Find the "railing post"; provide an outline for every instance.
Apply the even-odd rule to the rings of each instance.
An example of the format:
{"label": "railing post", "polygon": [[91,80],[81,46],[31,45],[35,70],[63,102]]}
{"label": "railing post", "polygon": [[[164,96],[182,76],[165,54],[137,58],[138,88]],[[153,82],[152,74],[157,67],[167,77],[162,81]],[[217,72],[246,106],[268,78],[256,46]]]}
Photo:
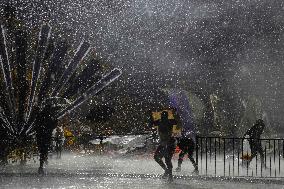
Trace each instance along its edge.
{"label": "railing post", "polygon": [[278,140],[278,162],[279,160],[278,164],[279,168],[278,166],[279,172],[279,173],[278,173],[280,177],[280,171],[281,164],[280,163],[281,155],[280,148],[281,140]]}
{"label": "railing post", "polygon": [[258,155],[257,153],[255,159],[256,157],[256,173],[255,173],[257,177],[258,165]]}
{"label": "railing post", "polygon": [[245,139],[243,137],[241,140],[241,150],[242,164],[242,168],[243,166],[244,160],[243,162],[244,155],[243,151],[244,149],[244,145],[243,144]]}
{"label": "railing post", "polygon": [[214,165],[215,169],[215,177],[216,175],[216,163],[217,149],[216,151],[217,147],[217,142],[215,137],[214,139],[214,154],[215,158],[214,156],[215,163],[215,167]]}
{"label": "railing post", "polygon": [[205,162],[206,160],[205,164],[206,174],[207,176],[208,166],[208,156],[207,158],[208,154],[208,149],[207,145],[208,141],[208,137],[206,137],[205,140],[205,146],[206,144],[205,149]]}
{"label": "railing post", "polygon": [[200,137],[200,168],[201,168],[200,172],[202,173],[202,168],[203,162],[202,164],[203,156],[203,137]]}
{"label": "railing post", "polygon": [[210,136],[209,141],[209,151],[210,159],[210,163],[211,165],[212,152],[211,146],[212,140],[211,142],[212,138]]}
{"label": "railing post", "polygon": [[276,149],[275,144],[276,146],[276,141],[277,140],[273,139],[273,144],[274,156],[274,160],[275,172],[274,170],[275,174],[275,178],[276,176]]}
{"label": "railing post", "polygon": [[225,154],[226,148],[225,141],[226,143],[225,138],[223,138],[224,144],[223,149],[224,163],[224,176],[226,176],[226,155]]}
{"label": "railing post", "polygon": [[272,177],[272,170],[271,166],[272,162],[271,160],[271,156],[268,157],[270,157],[269,162],[270,160],[270,168],[269,169],[270,173],[270,177]]}
{"label": "railing post", "polygon": [[[198,139],[200,138],[198,136],[196,136],[196,144],[195,144],[195,147],[196,147],[196,165],[197,165],[197,167],[200,167],[198,165],[199,162],[198,162],[198,150],[200,149],[198,148],[199,144],[198,144]],[[199,168],[198,168],[199,169]]]}
{"label": "railing post", "polygon": [[[250,162],[244,154],[249,154],[249,149],[246,149],[243,141],[248,138],[220,137],[209,137],[196,136],[196,145],[195,143],[196,151],[196,163],[198,167],[201,174],[208,175],[222,176],[222,171],[224,176],[234,176],[267,177],[273,177],[278,178],[283,177],[283,171],[281,171],[281,167],[282,155],[282,148],[284,145],[284,139],[269,138],[271,139],[258,139],[261,141],[265,141],[265,145],[262,151],[257,151],[257,154],[254,154],[254,158],[251,162],[255,163],[255,167],[249,169],[250,165]],[[219,169],[217,171],[217,159],[219,157],[224,161],[219,165]],[[233,159],[227,158],[228,152],[233,153],[232,156]],[[263,169],[267,164],[267,169],[265,169],[267,173],[266,175]],[[223,170],[220,166],[224,165]]]}
{"label": "railing post", "polygon": [[282,156],[284,159],[284,140],[282,140]]}
{"label": "railing post", "polygon": [[235,138],[233,138],[233,175],[234,177],[235,165]]}
{"label": "railing post", "polygon": [[239,175],[239,171],[240,161],[239,163],[240,159],[239,161],[240,157],[240,149],[238,147],[238,177]]}

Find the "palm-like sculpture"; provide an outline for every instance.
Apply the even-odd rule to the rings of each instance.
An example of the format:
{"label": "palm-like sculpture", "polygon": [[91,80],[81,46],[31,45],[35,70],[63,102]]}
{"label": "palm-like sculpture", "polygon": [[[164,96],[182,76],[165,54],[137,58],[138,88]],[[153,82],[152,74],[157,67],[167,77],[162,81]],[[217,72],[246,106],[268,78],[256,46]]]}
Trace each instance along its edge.
{"label": "palm-like sculpture", "polygon": [[[14,148],[27,145],[32,138],[36,137],[38,147],[40,155],[40,162],[39,173],[43,173],[43,164],[47,156],[52,133],[57,124],[57,120],[69,113],[91,97],[101,91],[107,86],[121,75],[120,69],[114,69],[99,80],[94,76],[94,72],[98,71],[96,62],[90,62],[82,72],[74,77],[76,68],[91,48],[88,42],[82,41],[67,67],[63,68],[63,61],[68,49],[67,43],[58,41],[53,49],[51,57],[48,62],[46,71],[42,72],[43,62],[47,60],[45,58],[51,31],[51,27],[46,23],[42,25],[40,32],[34,58],[32,72],[32,77],[30,81],[26,81],[27,75],[26,71],[27,69],[26,55],[27,49],[27,41],[25,33],[21,30],[15,31],[15,48],[16,76],[12,76],[10,63],[8,54],[5,29],[1,25],[0,42],[0,63],[2,70],[2,85],[0,111],[0,133],[2,136],[0,143],[7,148]],[[70,103],[71,97],[76,99]],[[80,90],[80,95],[76,94]],[[72,78],[72,82],[68,82]]]}

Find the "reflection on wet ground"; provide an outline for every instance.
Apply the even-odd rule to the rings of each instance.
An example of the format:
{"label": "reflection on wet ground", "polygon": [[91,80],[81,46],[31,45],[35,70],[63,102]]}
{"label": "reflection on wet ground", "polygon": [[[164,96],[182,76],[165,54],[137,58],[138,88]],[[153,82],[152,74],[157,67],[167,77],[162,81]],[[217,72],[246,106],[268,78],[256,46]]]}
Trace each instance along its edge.
{"label": "reflection on wet ground", "polygon": [[184,164],[184,170],[180,174],[175,173],[175,179],[173,183],[169,183],[165,180],[159,178],[162,172],[152,159],[140,159],[124,158],[88,155],[80,156],[73,154],[64,154],[62,159],[50,159],[47,167],[45,176],[37,176],[37,163],[31,162],[24,166],[14,165],[9,165],[1,168],[0,173],[0,188],[84,188],[99,188],[106,189],[111,188],[115,189],[134,188],[191,188],[225,188],[237,189],[258,188],[282,188],[281,182],[275,182],[268,184],[270,182],[261,182],[255,181],[251,183],[247,180],[236,180],[208,179],[196,176],[191,176],[190,173],[192,169],[189,162]]}

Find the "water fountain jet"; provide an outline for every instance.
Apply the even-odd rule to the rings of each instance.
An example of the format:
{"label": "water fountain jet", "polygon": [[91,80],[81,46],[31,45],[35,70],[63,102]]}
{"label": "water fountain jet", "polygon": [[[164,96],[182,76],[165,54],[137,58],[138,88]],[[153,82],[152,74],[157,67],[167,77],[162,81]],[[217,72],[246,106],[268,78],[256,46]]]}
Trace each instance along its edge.
{"label": "water fountain jet", "polygon": [[[0,105],[0,133],[2,137],[0,141],[0,146],[5,148],[0,154],[2,160],[8,155],[9,151],[20,147],[26,149],[36,139],[40,157],[40,166],[38,172],[43,175],[43,164],[47,157],[53,130],[56,128],[59,119],[73,111],[90,98],[96,95],[120,76],[122,72],[116,68],[103,76],[98,80],[93,77],[96,73],[81,72],[77,77],[75,74],[75,81],[81,85],[88,84],[83,88],[79,86],[82,92],[80,94],[72,92],[66,94],[66,91],[72,91],[76,85],[72,85],[72,82],[68,82],[75,72],[79,64],[88,53],[91,48],[91,44],[83,40],[77,49],[75,54],[61,75],[59,69],[67,53],[68,45],[65,41],[60,41],[56,44],[50,59],[45,59],[46,53],[49,43],[52,29],[48,23],[44,23],[40,30],[34,59],[32,67],[32,77],[29,82],[30,84],[26,81],[27,75],[27,64],[26,60],[27,44],[26,33],[21,30],[15,31],[16,63],[17,67],[16,74],[16,79],[12,74],[9,58],[6,31],[3,25],[1,25],[0,39],[0,63],[2,72],[4,89],[1,93],[1,97],[5,98]],[[43,64],[47,60],[47,71],[43,73]],[[59,80],[55,86],[52,85],[55,83],[55,74]],[[96,67],[92,61],[90,67]],[[75,97],[73,102],[69,100]],[[83,73],[87,73],[84,78]],[[99,69],[93,69],[95,72]],[[87,80],[93,83],[86,82]]]}

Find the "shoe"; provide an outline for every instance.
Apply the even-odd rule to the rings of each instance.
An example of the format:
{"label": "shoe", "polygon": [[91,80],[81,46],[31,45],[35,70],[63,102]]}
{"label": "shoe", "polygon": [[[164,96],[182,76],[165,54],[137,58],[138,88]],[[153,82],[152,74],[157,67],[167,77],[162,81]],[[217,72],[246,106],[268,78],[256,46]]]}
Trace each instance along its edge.
{"label": "shoe", "polygon": [[171,182],[169,183],[173,182],[173,177],[174,176],[170,175],[168,177],[168,182]]}
{"label": "shoe", "polygon": [[161,178],[164,179],[168,178],[169,175],[167,170],[165,170],[165,171]]}
{"label": "shoe", "polygon": [[180,172],[181,171],[181,167],[179,165],[175,170],[176,172]]}
{"label": "shoe", "polygon": [[38,172],[39,175],[44,175],[44,171],[42,167],[39,167]]}
{"label": "shoe", "polygon": [[168,180],[166,181],[170,182],[174,182],[173,181],[172,169],[168,169],[167,171],[168,175]]}

